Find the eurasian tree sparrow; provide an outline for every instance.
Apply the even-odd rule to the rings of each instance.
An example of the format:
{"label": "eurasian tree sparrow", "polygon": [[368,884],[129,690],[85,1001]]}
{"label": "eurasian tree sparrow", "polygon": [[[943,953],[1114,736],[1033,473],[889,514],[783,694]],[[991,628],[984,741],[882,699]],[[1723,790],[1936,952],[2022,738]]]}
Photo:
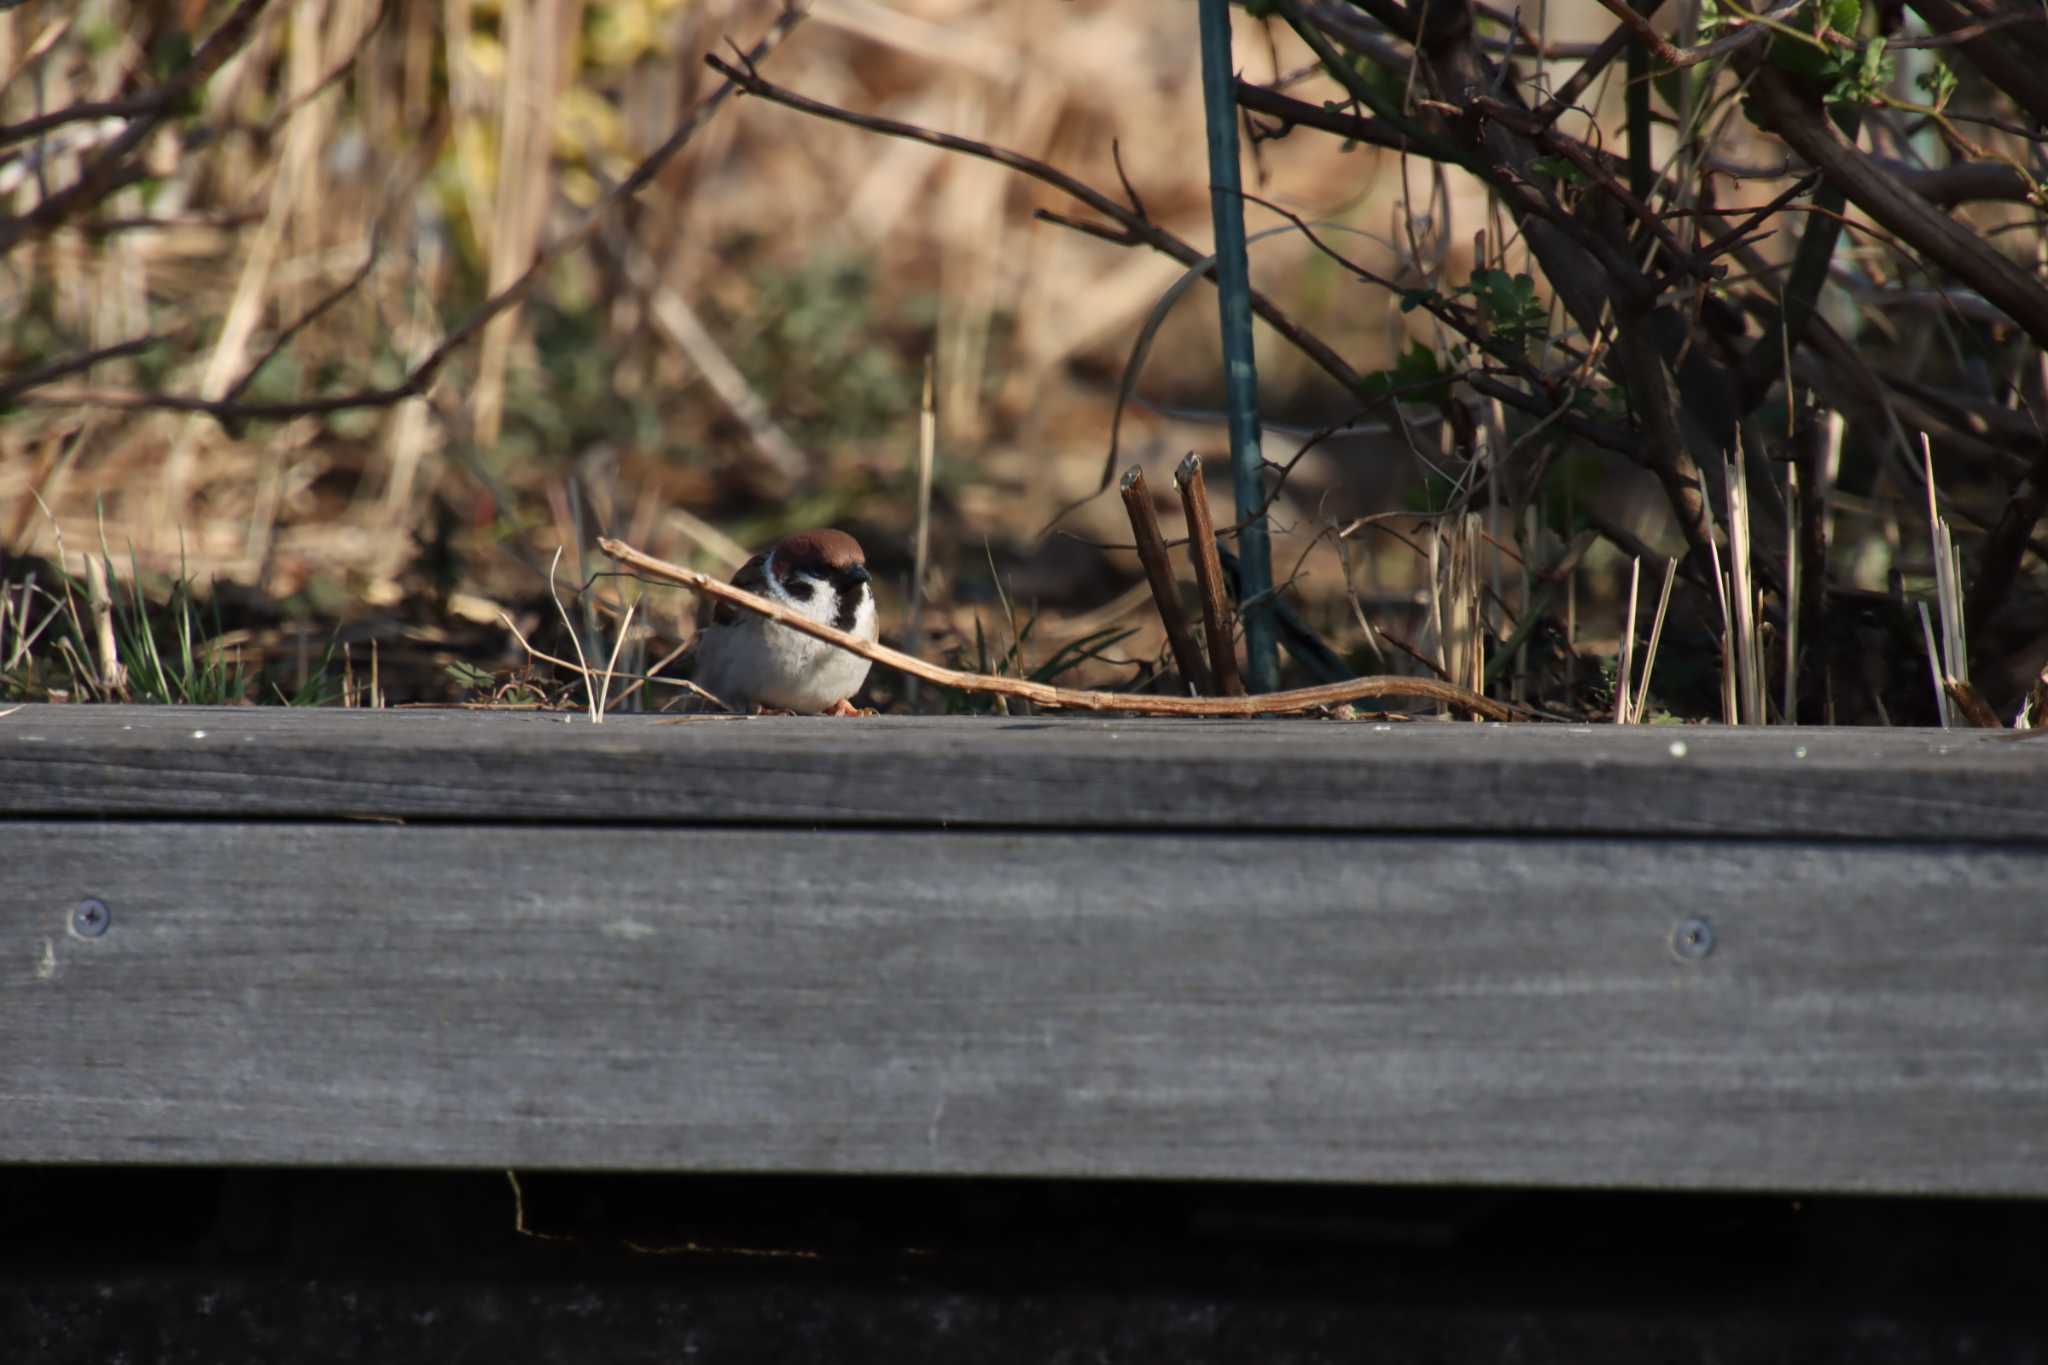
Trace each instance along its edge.
{"label": "eurasian tree sparrow", "polygon": [[[742,710],[752,706],[802,713],[851,714],[850,697],[861,687],[870,669],[870,661],[731,605],[719,602],[693,648],[695,682],[727,705]],[[873,642],[878,632],[876,605],[861,546],[850,534],[821,528],[790,535],[748,561],[732,576],[733,585],[767,598],[795,612]]]}

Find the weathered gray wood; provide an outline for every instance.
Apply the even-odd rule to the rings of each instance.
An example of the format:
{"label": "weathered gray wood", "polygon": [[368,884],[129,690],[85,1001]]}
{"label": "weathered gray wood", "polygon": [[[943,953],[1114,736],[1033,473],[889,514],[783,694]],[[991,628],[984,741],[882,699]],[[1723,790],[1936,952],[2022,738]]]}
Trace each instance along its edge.
{"label": "weathered gray wood", "polygon": [[[0,1161],[300,1163],[1083,1175],[2048,1194],[2048,849],[1776,841],[621,829],[71,820],[0,824]],[[1695,913],[1712,919],[1712,952],[1687,961],[1670,946],[1675,924]],[[82,939],[68,925],[87,894],[111,907],[108,932]],[[501,798],[515,810],[548,780],[541,771]]]}
{"label": "weathered gray wood", "polygon": [[0,720],[0,818],[86,814],[341,817],[569,822],[870,824],[914,826],[1718,834],[1905,840],[2048,840],[2048,742],[1989,732],[1526,726],[1311,721],[1207,722],[1082,719],[704,719],[681,723],[623,715],[599,727],[562,715],[32,706]]}

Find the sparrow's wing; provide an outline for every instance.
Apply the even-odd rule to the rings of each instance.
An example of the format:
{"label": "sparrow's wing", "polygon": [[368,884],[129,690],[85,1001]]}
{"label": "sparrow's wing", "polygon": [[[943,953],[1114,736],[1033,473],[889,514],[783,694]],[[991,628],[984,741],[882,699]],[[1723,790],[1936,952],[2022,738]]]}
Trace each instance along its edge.
{"label": "sparrow's wing", "polygon": [[[733,586],[758,595],[767,595],[768,583],[766,573],[766,555],[756,555],[740,567],[730,580]],[[729,625],[739,618],[741,609],[721,600],[712,607],[712,620],[714,624]]]}

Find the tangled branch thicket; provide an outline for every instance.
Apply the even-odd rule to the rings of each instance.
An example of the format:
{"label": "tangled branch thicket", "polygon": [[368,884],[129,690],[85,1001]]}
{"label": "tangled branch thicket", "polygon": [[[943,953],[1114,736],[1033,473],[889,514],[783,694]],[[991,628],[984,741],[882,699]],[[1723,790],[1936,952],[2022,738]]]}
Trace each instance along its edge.
{"label": "tangled branch thicket", "polygon": [[[436,699],[526,683],[499,611],[545,632],[545,565],[558,546],[596,572],[607,533],[704,568],[805,521],[851,525],[900,584],[921,517],[935,535],[915,654],[1105,685],[1179,690],[1107,487],[1123,459],[1169,471],[1189,449],[1221,457],[1213,320],[1203,321],[1206,213],[1191,13],[1119,0],[1050,9],[950,0],[871,6],[485,0],[448,8],[353,0],[151,6],[94,0],[68,11],[0,13],[0,252],[10,313],[0,383],[0,696],[120,694],[119,640],[190,626],[188,577],[213,590],[212,656],[234,652],[233,688],[318,697],[336,646],[381,649],[383,693]],[[2040,723],[2048,650],[2048,15],[2025,0],[1590,1],[1506,12],[1475,0],[1254,0],[1234,21],[1273,463],[1268,490],[1286,646],[1303,678],[1404,669],[1551,714],[1824,722]],[[929,509],[912,495],[916,372],[936,355],[943,451]],[[97,590],[57,538],[171,587],[177,621],[154,625],[143,585]],[[686,613],[641,612],[620,669],[629,676],[687,632]],[[603,636],[628,585],[603,580],[565,629]]]}

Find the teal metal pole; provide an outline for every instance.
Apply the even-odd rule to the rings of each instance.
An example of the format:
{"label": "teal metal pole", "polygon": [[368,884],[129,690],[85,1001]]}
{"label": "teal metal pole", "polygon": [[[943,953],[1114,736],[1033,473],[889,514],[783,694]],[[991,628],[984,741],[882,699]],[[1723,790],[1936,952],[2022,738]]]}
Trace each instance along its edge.
{"label": "teal metal pole", "polygon": [[1271,554],[1267,521],[1260,511],[1264,502],[1263,459],[1234,95],[1228,0],[1198,0],[1198,14],[1221,331],[1231,443],[1233,486],[1239,522],[1240,598],[1247,658],[1246,685],[1252,693],[1275,691],[1279,686],[1272,600]]}

